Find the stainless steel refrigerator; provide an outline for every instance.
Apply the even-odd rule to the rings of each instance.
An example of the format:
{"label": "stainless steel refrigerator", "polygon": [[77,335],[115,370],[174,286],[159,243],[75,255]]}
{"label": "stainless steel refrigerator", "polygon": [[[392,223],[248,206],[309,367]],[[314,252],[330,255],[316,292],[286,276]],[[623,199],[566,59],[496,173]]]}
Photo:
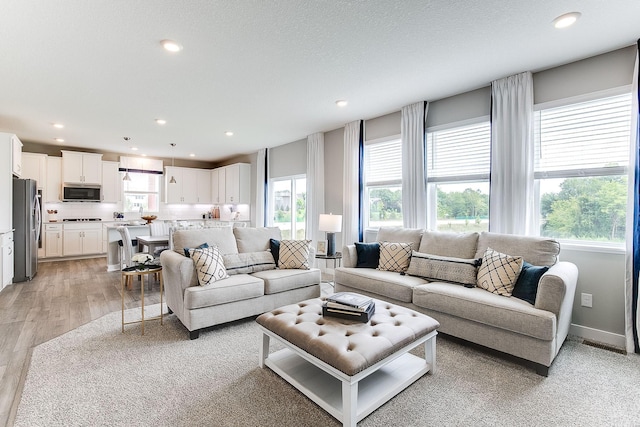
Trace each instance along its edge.
{"label": "stainless steel refrigerator", "polygon": [[14,282],[20,282],[33,279],[37,272],[37,264],[38,242],[40,237],[41,223],[41,212],[36,181],[31,179],[13,179],[13,217],[14,239]]}

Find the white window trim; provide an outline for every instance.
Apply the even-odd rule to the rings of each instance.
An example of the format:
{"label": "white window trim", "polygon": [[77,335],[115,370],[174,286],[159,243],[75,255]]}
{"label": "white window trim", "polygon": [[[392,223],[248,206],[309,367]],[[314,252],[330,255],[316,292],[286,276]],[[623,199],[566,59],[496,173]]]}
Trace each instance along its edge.
{"label": "white window trim", "polygon": [[[617,87],[545,102],[544,103],[534,104],[534,112],[538,111],[591,101],[599,99],[621,95],[632,92],[633,88],[630,84]],[[610,243],[597,241],[583,240],[557,239],[561,245],[561,249],[564,248],[571,250],[588,252],[621,254],[626,253],[626,243]],[[540,194],[539,179],[547,179],[576,177],[576,170],[562,170],[550,172],[534,172],[534,227],[540,237],[540,219],[538,214],[540,211]],[[605,176],[622,175],[628,173],[628,167],[597,168],[581,171],[579,176]]]}
{"label": "white window trim", "polygon": [[[121,192],[123,208],[123,212],[128,213],[137,213],[139,210],[131,211],[127,211],[124,206],[127,195],[149,195],[153,194],[158,196],[158,210],[154,211],[147,210],[143,211],[147,214],[158,214],[160,210],[160,205],[163,199],[162,188],[162,174],[151,174],[157,176],[158,182],[158,191],[129,191],[125,190],[125,186],[121,184]],[[129,171],[130,174],[139,173],[143,172],[135,172]]]}
{"label": "white window trim", "polygon": [[[274,181],[290,181],[294,182],[299,179],[306,179],[306,174],[295,174],[297,175],[282,176],[269,178],[269,207],[270,211],[268,212],[269,216],[268,221],[268,226],[273,227],[278,227],[275,223],[273,217],[274,211],[271,210],[274,209],[275,204],[273,186]],[[292,204],[295,198],[295,194],[292,194]],[[292,215],[292,221],[294,217],[295,219],[295,215]],[[305,207],[305,217],[306,215],[306,205]],[[294,208],[292,205],[292,211]],[[294,238],[294,236],[291,237]]]}

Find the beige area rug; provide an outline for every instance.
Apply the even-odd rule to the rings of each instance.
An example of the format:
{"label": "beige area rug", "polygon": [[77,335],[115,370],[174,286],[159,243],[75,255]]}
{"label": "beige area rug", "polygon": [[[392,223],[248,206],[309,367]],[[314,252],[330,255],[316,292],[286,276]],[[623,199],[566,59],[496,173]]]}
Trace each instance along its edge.
{"label": "beige area rug", "polygon": [[[34,350],[15,424],[23,426],[338,426],[337,421],[268,369],[258,368],[259,332],[253,320],[244,320],[203,332],[198,340],[189,341],[187,332],[174,315],[167,316],[164,327],[157,322],[147,323],[145,336],[140,336],[139,325],[128,326],[125,335],[120,332],[120,313],[112,313],[39,346]],[[451,340],[439,338],[437,346],[438,373],[428,374],[363,420],[359,426],[607,426],[640,425],[640,356],[625,356],[572,341],[566,342],[547,378],[539,377],[532,369]]]}

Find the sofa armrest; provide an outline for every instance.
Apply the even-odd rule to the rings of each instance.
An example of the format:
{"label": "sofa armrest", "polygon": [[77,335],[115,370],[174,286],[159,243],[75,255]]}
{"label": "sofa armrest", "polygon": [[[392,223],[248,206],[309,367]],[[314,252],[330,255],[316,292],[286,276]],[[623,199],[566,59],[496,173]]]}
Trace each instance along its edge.
{"label": "sofa armrest", "polygon": [[160,259],[163,269],[163,278],[166,297],[168,306],[175,312],[182,314],[184,299],[184,290],[189,287],[197,285],[197,278],[194,265],[192,260],[171,250],[165,250],[160,254]]}
{"label": "sofa armrest", "polygon": [[578,270],[575,264],[568,262],[559,262],[554,265],[541,277],[538,288],[535,304],[536,308],[552,312],[556,315],[557,323],[557,334],[560,339],[559,343],[560,345],[568,333],[571,321],[573,305],[577,282],[578,274]]}
{"label": "sofa armrest", "polygon": [[357,262],[357,254],[355,245],[347,245],[343,247],[342,254],[342,267],[348,267],[352,268],[356,266]]}

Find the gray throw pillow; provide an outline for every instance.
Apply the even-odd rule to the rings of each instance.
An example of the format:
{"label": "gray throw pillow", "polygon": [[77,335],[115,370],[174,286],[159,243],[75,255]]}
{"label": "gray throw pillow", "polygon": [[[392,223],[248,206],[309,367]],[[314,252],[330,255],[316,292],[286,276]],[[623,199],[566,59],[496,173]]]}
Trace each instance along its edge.
{"label": "gray throw pillow", "polygon": [[448,282],[459,283],[471,287],[476,286],[477,274],[477,268],[480,264],[480,259],[466,259],[451,257],[446,257],[422,253],[413,251],[408,269],[407,274],[435,281],[435,280]]}

